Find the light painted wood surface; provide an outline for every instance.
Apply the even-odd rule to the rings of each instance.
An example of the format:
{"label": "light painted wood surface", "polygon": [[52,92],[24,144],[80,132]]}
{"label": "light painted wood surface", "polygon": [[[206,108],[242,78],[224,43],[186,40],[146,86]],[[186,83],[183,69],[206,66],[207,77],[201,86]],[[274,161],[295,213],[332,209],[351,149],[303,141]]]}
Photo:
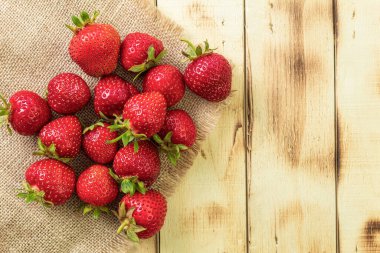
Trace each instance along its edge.
{"label": "light painted wood surface", "polygon": [[183,27],[186,32],[185,37],[192,41],[201,42],[207,38],[213,47],[218,47],[218,52],[226,56],[234,66],[233,71],[233,89],[236,90],[229,105],[223,113],[218,125],[203,146],[201,154],[183,181],[178,187],[175,194],[169,199],[169,207],[166,225],[160,234],[160,253],[229,252],[246,252],[246,246],[245,157],[243,123],[244,93],[244,30],[243,1],[219,0],[200,1],[188,0],[158,0],[157,5],[160,10]]}
{"label": "light painted wood surface", "polygon": [[334,57],[333,6],[331,0],[275,0],[271,1],[246,1],[247,53],[247,117],[249,185],[248,191],[249,221],[249,252],[287,252],[291,253],[322,252],[335,252],[336,247],[335,180],[334,103]]}
{"label": "light painted wood surface", "polygon": [[337,80],[336,84],[338,131],[338,141],[339,157],[338,170],[339,174],[338,199],[340,252],[380,252],[380,120],[379,116],[380,108],[380,25],[380,2],[375,0],[362,1],[358,0],[351,1],[339,0],[337,4],[337,47],[336,70]]}

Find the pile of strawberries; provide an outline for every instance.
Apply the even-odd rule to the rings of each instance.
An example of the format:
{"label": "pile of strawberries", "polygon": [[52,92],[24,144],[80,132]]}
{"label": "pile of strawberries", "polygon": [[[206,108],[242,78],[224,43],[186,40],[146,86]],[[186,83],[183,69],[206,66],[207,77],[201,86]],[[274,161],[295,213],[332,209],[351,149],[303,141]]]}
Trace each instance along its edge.
{"label": "pile of strawberries", "polygon": [[[137,32],[128,34],[121,44],[120,36],[114,27],[108,24],[95,23],[98,11],[91,18],[87,12],[82,12],[80,17],[71,17],[75,26],[67,26],[74,34],[69,47],[69,53],[72,59],[88,75],[100,78],[94,90],[94,110],[99,117],[98,122],[84,129],[76,114],[91,100],[91,92],[89,86],[80,76],[72,73],[63,73],[54,77],[48,84],[46,100],[34,92],[24,90],[16,92],[8,102],[1,96],[3,104],[0,108],[0,120],[6,124],[9,131],[13,130],[22,135],[38,135],[38,150],[34,154],[48,157],[34,163],[26,170],[23,188],[17,196],[25,199],[27,203],[35,201],[49,207],[66,203],[75,191],[79,199],[85,203],[83,213],[93,212],[93,217],[98,218],[101,212],[110,212],[108,207],[118,196],[119,191],[124,194],[117,211],[112,211],[117,217],[121,224],[117,232],[124,232],[131,241],[137,241],[141,238],[148,238],[156,234],[164,224],[167,208],[165,197],[157,191],[150,188],[160,174],[160,162],[159,151],[165,152],[171,163],[175,165],[181,153],[193,145],[196,139],[196,127],[192,119],[186,111],[178,109],[168,110],[183,98],[186,86],[193,92],[207,100],[217,102],[227,98],[231,90],[231,66],[224,57],[213,52],[206,40],[204,47],[194,45],[186,40],[190,51],[182,53],[191,60],[183,76],[177,67],[170,65],[159,65],[160,61],[165,55],[164,45],[160,40],[147,34]],[[144,74],[141,92],[133,85],[113,73],[119,61],[126,71],[135,72],[137,77]],[[68,163],[77,157],[81,148],[95,164],[87,168],[76,178],[75,173]],[[51,110],[63,116],[51,121],[52,115]],[[112,164],[112,169],[106,166]]]}

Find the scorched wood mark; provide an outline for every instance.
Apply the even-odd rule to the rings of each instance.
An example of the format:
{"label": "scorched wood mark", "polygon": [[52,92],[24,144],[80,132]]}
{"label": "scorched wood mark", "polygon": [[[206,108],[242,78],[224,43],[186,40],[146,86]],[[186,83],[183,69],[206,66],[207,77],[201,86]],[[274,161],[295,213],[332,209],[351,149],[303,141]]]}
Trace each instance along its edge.
{"label": "scorched wood mark", "polygon": [[336,162],[336,175],[338,183],[343,179],[344,172],[345,173],[350,173],[349,169],[348,171],[346,172],[343,168],[347,168],[347,166],[343,164],[343,162],[347,162],[348,159],[347,154],[348,153],[350,148],[350,143],[346,141],[352,138],[353,138],[353,134],[347,126],[343,124],[343,120],[340,120],[344,117],[341,114],[340,110],[337,107],[336,114],[336,158],[335,156]]}
{"label": "scorched wood mark", "polygon": [[279,212],[279,227],[282,228],[286,226],[290,222],[297,223],[302,221],[304,216],[303,208],[302,207],[299,201],[294,201],[285,207],[280,209]]}
{"label": "scorched wood mark", "polygon": [[380,250],[380,220],[375,219],[371,219],[367,221],[363,230],[363,233],[361,237],[361,242],[359,246],[359,250],[363,250],[365,252],[379,252]]}
{"label": "scorched wood mark", "polygon": [[206,5],[205,5],[198,1],[196,1],[187,7],[187,12],[189,16],[195,23],[197,27],[214,27],[216,26],[216,22],[214,18],[210,14],[209,10]]}
{"label": "scorched wood mark", "polygon": [[[269,117],[270,123],[273,127],[273,131],[277,138],[277,143],[280,153],[284,154],[286,159],[291,165],[292,168],[296,168],[300,160],[300,154],[305,125],[306,115],[306,74],[305,59],[303,21],[303,9],[304,5],[303,1],[298,1],[294,2],[288,1],[277,1],[273,6],[272,12],[286,12],[289,17],[288,22],[290,23],[288,32],[289,40],[275,39],[267,48],[264,70],[268,73],[272,72],[272,75],[266,75],[265,83],[273,87],[268,87],[270,93],[268,101],[273,101],[269,106],[269,110],[273,113],[272,117]],[[273,58],[277,61],[273,63]],[[273,69],[273,65],[278,66]],[[289,43],[284,46],[283,43]]]}
{"label": "scorched wood mark", "polygon": [[207,159],[207,157],[205,152],[202,148],[201,150],[201,154],[202,158]]}
{"label": "scorched wood mark", "polygon": [[237,122],[237,124],[235,126],[233,137],[233,145],[231,146],[234,146],[237,140],[238,136],[237,136],[239,129],[243,128],[242,127],[242,123],[241,122]]}
{"label": "scorched wood mark", "polygon": [[208,217],[208,221],[210,225],[210,227],[215,228],[222,227],[223,218],[227,215],[228,215],[228,208],[223,206],[215,202],[211,203],[213,204],[208,205],[205,209]]}

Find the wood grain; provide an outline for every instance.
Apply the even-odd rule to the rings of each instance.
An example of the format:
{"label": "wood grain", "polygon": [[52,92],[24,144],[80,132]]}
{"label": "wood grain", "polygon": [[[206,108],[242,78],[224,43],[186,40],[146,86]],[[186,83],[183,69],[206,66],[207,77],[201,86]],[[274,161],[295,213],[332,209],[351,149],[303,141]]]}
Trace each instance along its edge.
{"label": "wood grain", "polygon": [[179,24],[184,27],[186,37],[193,41],[200,43],[207,38],[212,46],[218,47],[218,52],[226,56],[234,66],[233,71],[233,98],[227,108],[225,109],[218,125],[203,146],[203,150],[193,166],[177,189],[175,194],[169,199],[169,208],[166,224],[160,235],[160,253],[179,252],[183,253],[204,252],[214,253],[219,252],[240,253],[246,251],[246,220],[245,159],[243,122],[244,94],[244,39],[243,1],[219,0],[200,1],[194,0],[158,0],[159,9]]}
{"label": "wood grain", "polygon": [[249,252],[335,252],[336,247],[335,168],[334,112],[334,45],[332,1],[326,0],[274,0],[272,1],[246,1],[247,73],[247,105],[246,116],[247,120],[248,194]]}
{"label": "wood grain", "polygon": [[339,174],[338,197],[339,230],[340,252],[380,252],[380,189],[379,185],[380,177],[380,119],[378,115],[380,108],[380,62],[378,57],[380,50],[380,2],[375,0],[365,1],[355,0],[351,1],[337,0],[337,46],[336,69],[336,87],[337,105],[339,162],[338,166]]}

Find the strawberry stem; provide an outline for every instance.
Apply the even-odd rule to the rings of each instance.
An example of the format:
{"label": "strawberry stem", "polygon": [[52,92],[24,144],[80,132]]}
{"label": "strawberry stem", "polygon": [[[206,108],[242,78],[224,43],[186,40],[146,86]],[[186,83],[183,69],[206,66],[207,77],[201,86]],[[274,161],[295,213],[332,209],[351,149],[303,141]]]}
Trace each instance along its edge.
{"label": "strawberry stem", "polygon": [[133,132],[130,126],[130,123],[128,119],[127,120],[123,120],[121,116],[114,115],[115,117],[114,123],[108,127],[111,131],[111,132],[120,131],[124,131],[118,137],[112,140],[106,141],[110,144],[115,143],[121,140],[123,142],[123,146],[126,146],[133,141],[134,143],[135,148],[134,148],[136,153],[138,150],[138,145],[137,141],[142,140],[146,140],[148,139],[145,134],[138,134]]}
{"label": "strawberry stem", "polygon": [[118,227],[117,232],[119,234],[123,232],[126,234],[128,239],[134,242],[139,242],[139,238],[137,234],[138,233],[143,231],[147,229],[139,225],[137,225],[135,220],[132,215],[135,209],[134,207],[131,208],[127,211],[125,207],[125,203],[121,202],[119,206],[118,212],[113,211],[113,212],[120,222],[122,224]]}
{"label": "strawberry stem", "polygon": [[211,50],[207,39],[204,41],[204,47],[203,47],[200,45],[194,46],[194,44],[190,42],[191,41],[185,39],[181,39],[182,42],[185,42],[188,46],[188,47],[187,51],[182,51],[182,53],[187,59],[192,61],[204,55],[211,54],[217,48]]}
{"label": "strawberry stem", "polygon": [[9,134],[12,134],[12,130],[10,126],[9,120],[9,116],[11,111],[11,107],[10,103],[8,103],[4,97],[0,94],[0,99],[2,103],[2,105],[0,105],[0,126],[5,125],[7,129]]}
{"label": "strawberry stem", "polygon": [[93,217],[94,219],[98,219],[100,217],[101,213],[105,213],[109,214],[110,212],[109,208],[104,206],[94,206],[89,204],[85,204],[83,207],[83,215],[85,215],[91,212],[93,212]]}
{"label": "strawberry stem", "polygon": [[90,24],[94,23],[96,19],[99,15],[99,11],[95,11],[92,17],[85,11],[82,11],[79,17],[75,16],[72,16],[71,19],[73,23],[76,26],[66,25],[68,24],[64,25],[69,29],[75,34],[81,29],[87,25]]}
{"label": "strawberry stem", "polygon": [[111,176],[116,182],[120,184],[120,191],[126,194],[130,194],[132,197],[135,193],[137,191],[143,194],[145,194],[147,190],[146,189],[145,184],[141,181],[139,181],[137,176],[121,177],[120,177],[113,172],[112,169],[109,169],[109,173]]}
{"label": "strawberry stem", "polygon": [[31,185],[25,181],[21,184],[23,185],[23,189],[19,189],[20,192],[17,195],[17,197],[22,198],[24,199],[26,203],[36,202],[41,204],[46,207],[51,207],[55,205],[51,202],[44,199],[45,193],[44,191],[37,190],[39,189],[35,187],[31,187]]}
{"label": "strawberry stem", "polygon": [[[113,123],[113,119],[110,118],[106,116],[103,112],[99,111],[100,121],[102,122]],[[117,117],[117,115],[114,115],[114,117]]]}
{"label": "strawberry stem", "polygon": [[87,133],[88,131],[92,131],[99,126],[104,127],[104,123],[100,121],[98,122],[97,122],[94,124],[84,129],[83,134]]}
{"label": "strawberry stem", "polygon": [[130,69],[127,69],[132,72],[137,73],[133,80],[134,81],[145,72],[155,66],[159,64],[164,56],[165,56],[167,52],[168,51],[164,50],[157,55],[157,58],[155,55],[155,48],[151,45],[148,49],[147,54],[149,55],[148,56],[145,62],[141,64],[132,66]]}
{"label": "strawberry stem", "polygon": [[37,143],[38,147],[38,151],[34,152],[33,155],[41,156],[45,156],[49,158],[50,158],[66,163],[70,162],[73,159],[69,158],[66,158],[60,157],[56,151],[56,148],[54,143],[49,146],[47,146],[43,143],[42,142],[40,138],[39,137]]}
{"label": "strawberry stem", "polygon": [[177,165],[177,161],[179,160],[181,155],[181,151],[187,150],[189,148],[188,147],[182,144],[176,144],[172,143],[171,139],[172,137],[172,133],[171,131],[166,134],[166,135],[163,140],[158,134],[153,135],[153,139],[159,146],[160,151],[164,152],[171,163],[171,164],[175,166]]}

